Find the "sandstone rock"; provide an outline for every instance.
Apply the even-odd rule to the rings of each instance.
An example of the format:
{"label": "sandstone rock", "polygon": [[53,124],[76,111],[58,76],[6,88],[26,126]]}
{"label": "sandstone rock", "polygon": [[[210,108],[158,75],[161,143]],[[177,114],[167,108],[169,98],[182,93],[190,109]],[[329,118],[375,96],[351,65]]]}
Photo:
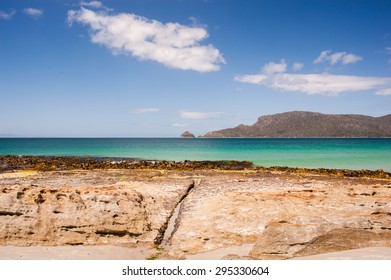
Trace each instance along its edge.
{"label": "sandstone rock", "polygon": [[[391,202],[391,186],[389,180],[357,179],[303,175],[295,176],[282,173],[277,174],[244,172],[231,176],[233,172],[206,177],[202,181],[187,197],[182,206],[177,227],[171,239],[171,248],[189,254],[194,254],[246,243],[256,243],[249,256],[254,259],[281,259],[309,254],[355,248],[366,246],[382,246],[391,247]],[[349,233],[353,237],[349,241]]]}
{"label": "sandstone rock", "polygon": [[80,170],[40,172],[10,172],[0,174],[0,245],[28,246],[33,245],[114,245],[131,246],[137,243],[151,245],[160,243],[168,221],[178,203],[183,199],[173,233],[163,252],[159,252],[159,259],[184,259],[190,255],[246,244],[255,244],[248,257],[230,255],[223,258],[281,259],[369,246],[391,247],[391,179],[353,178],[286,171],[281,169],[271,170],[254,169],[241,171],[213,170],[201,169],[211,163],[201,161],[199,169],[169,170],[156,169],[106,170],[84,171]]}
{"label": "sandstone rock", "polygon": [[[117,180],[118,172],[100,171],[98,172],[85,172],[76,174],[45,172],[35,176],[7,178],[0,179],[0,244],[21,246],[36,245],[98,245],[103,244],[131,246],[139,242],[151,244],[159,243],[168,221],[176,205],[187,192],[192,180],[174,179],[167,181],[157,181],[152,177],[144,178],[144,182],[133,180]],[[95,177],[102,176],[107,181],[102,184],[85,186],[83,183],[102,180]],[[122,178],[132,174],[128,172],[121,172]],[[44,185],[52,181],[53,185]]]}
{"label": "sandstone rock", "polygon": [[[324,232],[324,227],[330,227],[330,225],[320,225],[321,230],[314,230],[307,231],[309,227],[303,226],[294,228],[293,231],[289,229],[276,228],[272,226],[273,229],[261,235],[257,243],[250,253],[250,257],[258,259],[280,259],[291,258],[295,256],[305,256],[354,249],[369,247],[391,247],[391,232],[381,231],[366,230],[359,228],[337,228]],[[316,227],[312,226],[313,229]]]}

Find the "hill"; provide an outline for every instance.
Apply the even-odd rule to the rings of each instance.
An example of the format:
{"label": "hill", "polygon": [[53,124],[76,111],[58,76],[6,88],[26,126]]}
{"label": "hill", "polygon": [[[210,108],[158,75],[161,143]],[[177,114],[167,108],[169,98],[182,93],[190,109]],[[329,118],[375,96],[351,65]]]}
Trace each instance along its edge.
{"label": "hill", "polygon": [[208,138],[217,137],[225,138],[240,137],[273,138],[311,138],[334,137],[344,137],[348,138],[361,137],[391,137],[391,114],[380,117],[374,117],[363,115],[341,114],[325,114],[312,112],[298,111],[289,112],[263,116],[259,117],[255,124],[251,125],[240,125],[234,128],[230,128],[211,132],[209,132],[203,136]]}

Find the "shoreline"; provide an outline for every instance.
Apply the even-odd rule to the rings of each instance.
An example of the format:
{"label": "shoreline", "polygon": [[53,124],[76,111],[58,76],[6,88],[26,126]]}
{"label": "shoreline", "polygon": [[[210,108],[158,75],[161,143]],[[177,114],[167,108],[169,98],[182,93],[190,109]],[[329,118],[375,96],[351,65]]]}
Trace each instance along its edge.
{"label": "shoreline", "polygon": [[323,168],[307,168],[299,167],[277,166],[266,167],[255,165],[250,161],[226,160],[199,161],[193,160],[176,161],[158,160],[147,160],[135,158],[117,157],[101,157],[79,156],[49,156],[11,155],[0,155],[0,173],[15,170],[55,171],[79,169],[85,170],[104,169],[141,169],[164,170],[239,170],[246,170],[270,172],[286,172],[294,174],[311,174],[331,176],[350,177],[359,177],[382,178],[386,179],[391,178],[391,172],[387,172],[381,169],[375,170],[361,169],[357,170],[351,169]]}

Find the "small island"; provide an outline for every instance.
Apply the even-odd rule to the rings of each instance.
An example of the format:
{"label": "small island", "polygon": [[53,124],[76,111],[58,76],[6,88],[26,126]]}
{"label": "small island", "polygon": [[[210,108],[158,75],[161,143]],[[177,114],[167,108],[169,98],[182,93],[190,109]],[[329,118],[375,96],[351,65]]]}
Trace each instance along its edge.
{"label": "small island", "polygon": [[188,131],[184,131],[186,132],[182,133],[180,137],[183,138],[195,138],[195,135]]}

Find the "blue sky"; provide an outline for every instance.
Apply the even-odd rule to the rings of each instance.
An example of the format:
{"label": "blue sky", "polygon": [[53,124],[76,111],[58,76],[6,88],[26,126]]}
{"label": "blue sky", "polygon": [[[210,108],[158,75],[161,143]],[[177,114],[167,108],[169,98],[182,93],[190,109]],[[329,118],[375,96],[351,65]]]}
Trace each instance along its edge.
{"label": "blue sky", "polygon": [[59,137],[177,137],[186,129],[200,136],[209,131],[255,122],[258,116],[296,110],[315,111],[320,113],[382,115],[391,114],[391,1],[381,0],[305,0],[300,1],[258,0],[133,0],[129,1],[1,0],[0,5],[0,135]]}

